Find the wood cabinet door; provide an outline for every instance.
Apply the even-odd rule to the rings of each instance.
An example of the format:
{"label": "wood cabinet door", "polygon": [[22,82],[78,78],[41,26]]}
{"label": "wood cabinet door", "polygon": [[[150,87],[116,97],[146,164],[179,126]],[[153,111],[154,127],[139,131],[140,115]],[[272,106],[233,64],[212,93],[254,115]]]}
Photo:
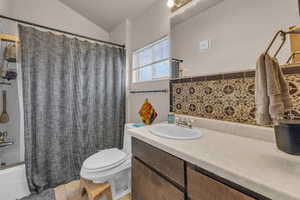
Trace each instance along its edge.
{"label": "wood cabinet door", "polygon": [[190,200],[255,200],[255,199],[240,192],[211,178],[200,173],[188,167],[187,170],[187,187],[188,195],[190,198]]}
{"label": "wood cabinet door", "polygon": [[133,157],[132,166],[132,200],[184,200],[184,193],[178,189],[173,185],[146,166],[140,161],[134,158]]}
{"label": "wood cabinet door", "polygon": [[174,182],[184,188],[185,187],[184,182],[184,161],[170,154],[150,145],[137,139],[133,138],[132,141],[132,151],[133,155],[141,160],[149,166],[156,170],[160,173],[167,177]]}

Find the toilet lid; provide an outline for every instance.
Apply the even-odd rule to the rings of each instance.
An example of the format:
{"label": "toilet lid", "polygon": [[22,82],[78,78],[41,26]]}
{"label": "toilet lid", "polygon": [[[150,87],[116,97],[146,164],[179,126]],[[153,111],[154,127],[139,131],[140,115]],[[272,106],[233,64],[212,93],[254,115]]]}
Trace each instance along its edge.
{"label": "toilet lid", "polygon": [[83,166],[86,169],[90,170],[106,168],[112,167],[120,164],[126,160],[126,153],[123,152],[118,149],[114,148],[112,149],[103,150],[91,156],[84,161]]}

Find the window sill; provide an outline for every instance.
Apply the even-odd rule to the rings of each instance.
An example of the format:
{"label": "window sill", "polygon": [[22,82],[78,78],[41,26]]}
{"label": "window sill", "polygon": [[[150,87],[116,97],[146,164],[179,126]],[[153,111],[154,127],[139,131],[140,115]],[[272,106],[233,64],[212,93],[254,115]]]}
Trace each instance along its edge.
{"label": "window sill", "polygon": [[170,80],[169,76],[168,78],[155,79],[151,80],[143,81],[132,82],[133,85],[146,83],[150,83],[164,81],[169,81]]}

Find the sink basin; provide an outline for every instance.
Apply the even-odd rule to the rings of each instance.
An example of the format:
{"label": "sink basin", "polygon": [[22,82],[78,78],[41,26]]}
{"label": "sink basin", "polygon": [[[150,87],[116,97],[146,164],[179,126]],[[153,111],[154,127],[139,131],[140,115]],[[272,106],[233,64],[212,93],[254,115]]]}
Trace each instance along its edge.
{"label": "sink basin", "polygon": [[201,131],[198,129],[193,128],[193,129],[181,127],[176,125],[170,124],[158,124],[150,127],[149,131],[153,134],[157,136],[158,136],[170,139],[185,140],[191,140],[200,138],[202,135]]}

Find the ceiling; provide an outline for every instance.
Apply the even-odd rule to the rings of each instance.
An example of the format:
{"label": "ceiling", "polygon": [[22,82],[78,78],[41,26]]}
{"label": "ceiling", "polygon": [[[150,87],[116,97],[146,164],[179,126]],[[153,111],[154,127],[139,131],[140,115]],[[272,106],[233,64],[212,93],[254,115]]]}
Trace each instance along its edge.
{"label": "ceiling", "polygon": [[193,17],[210,8],[215,6],[220,3],[224,1],[225,0],[193,0],[192,2],[187,4],[179,9],[171,15],[171,26],[174,27],[179,24],[180,24]]}
{"label": "ceiling", "polygon": [[113,30],[114,27],[122,23],[126,18],[130,18],[135,17],[142,13],[153,4],[157,0],[86,0],[59,0],[63,3],[91,21],[102,28],[109,32]]}

